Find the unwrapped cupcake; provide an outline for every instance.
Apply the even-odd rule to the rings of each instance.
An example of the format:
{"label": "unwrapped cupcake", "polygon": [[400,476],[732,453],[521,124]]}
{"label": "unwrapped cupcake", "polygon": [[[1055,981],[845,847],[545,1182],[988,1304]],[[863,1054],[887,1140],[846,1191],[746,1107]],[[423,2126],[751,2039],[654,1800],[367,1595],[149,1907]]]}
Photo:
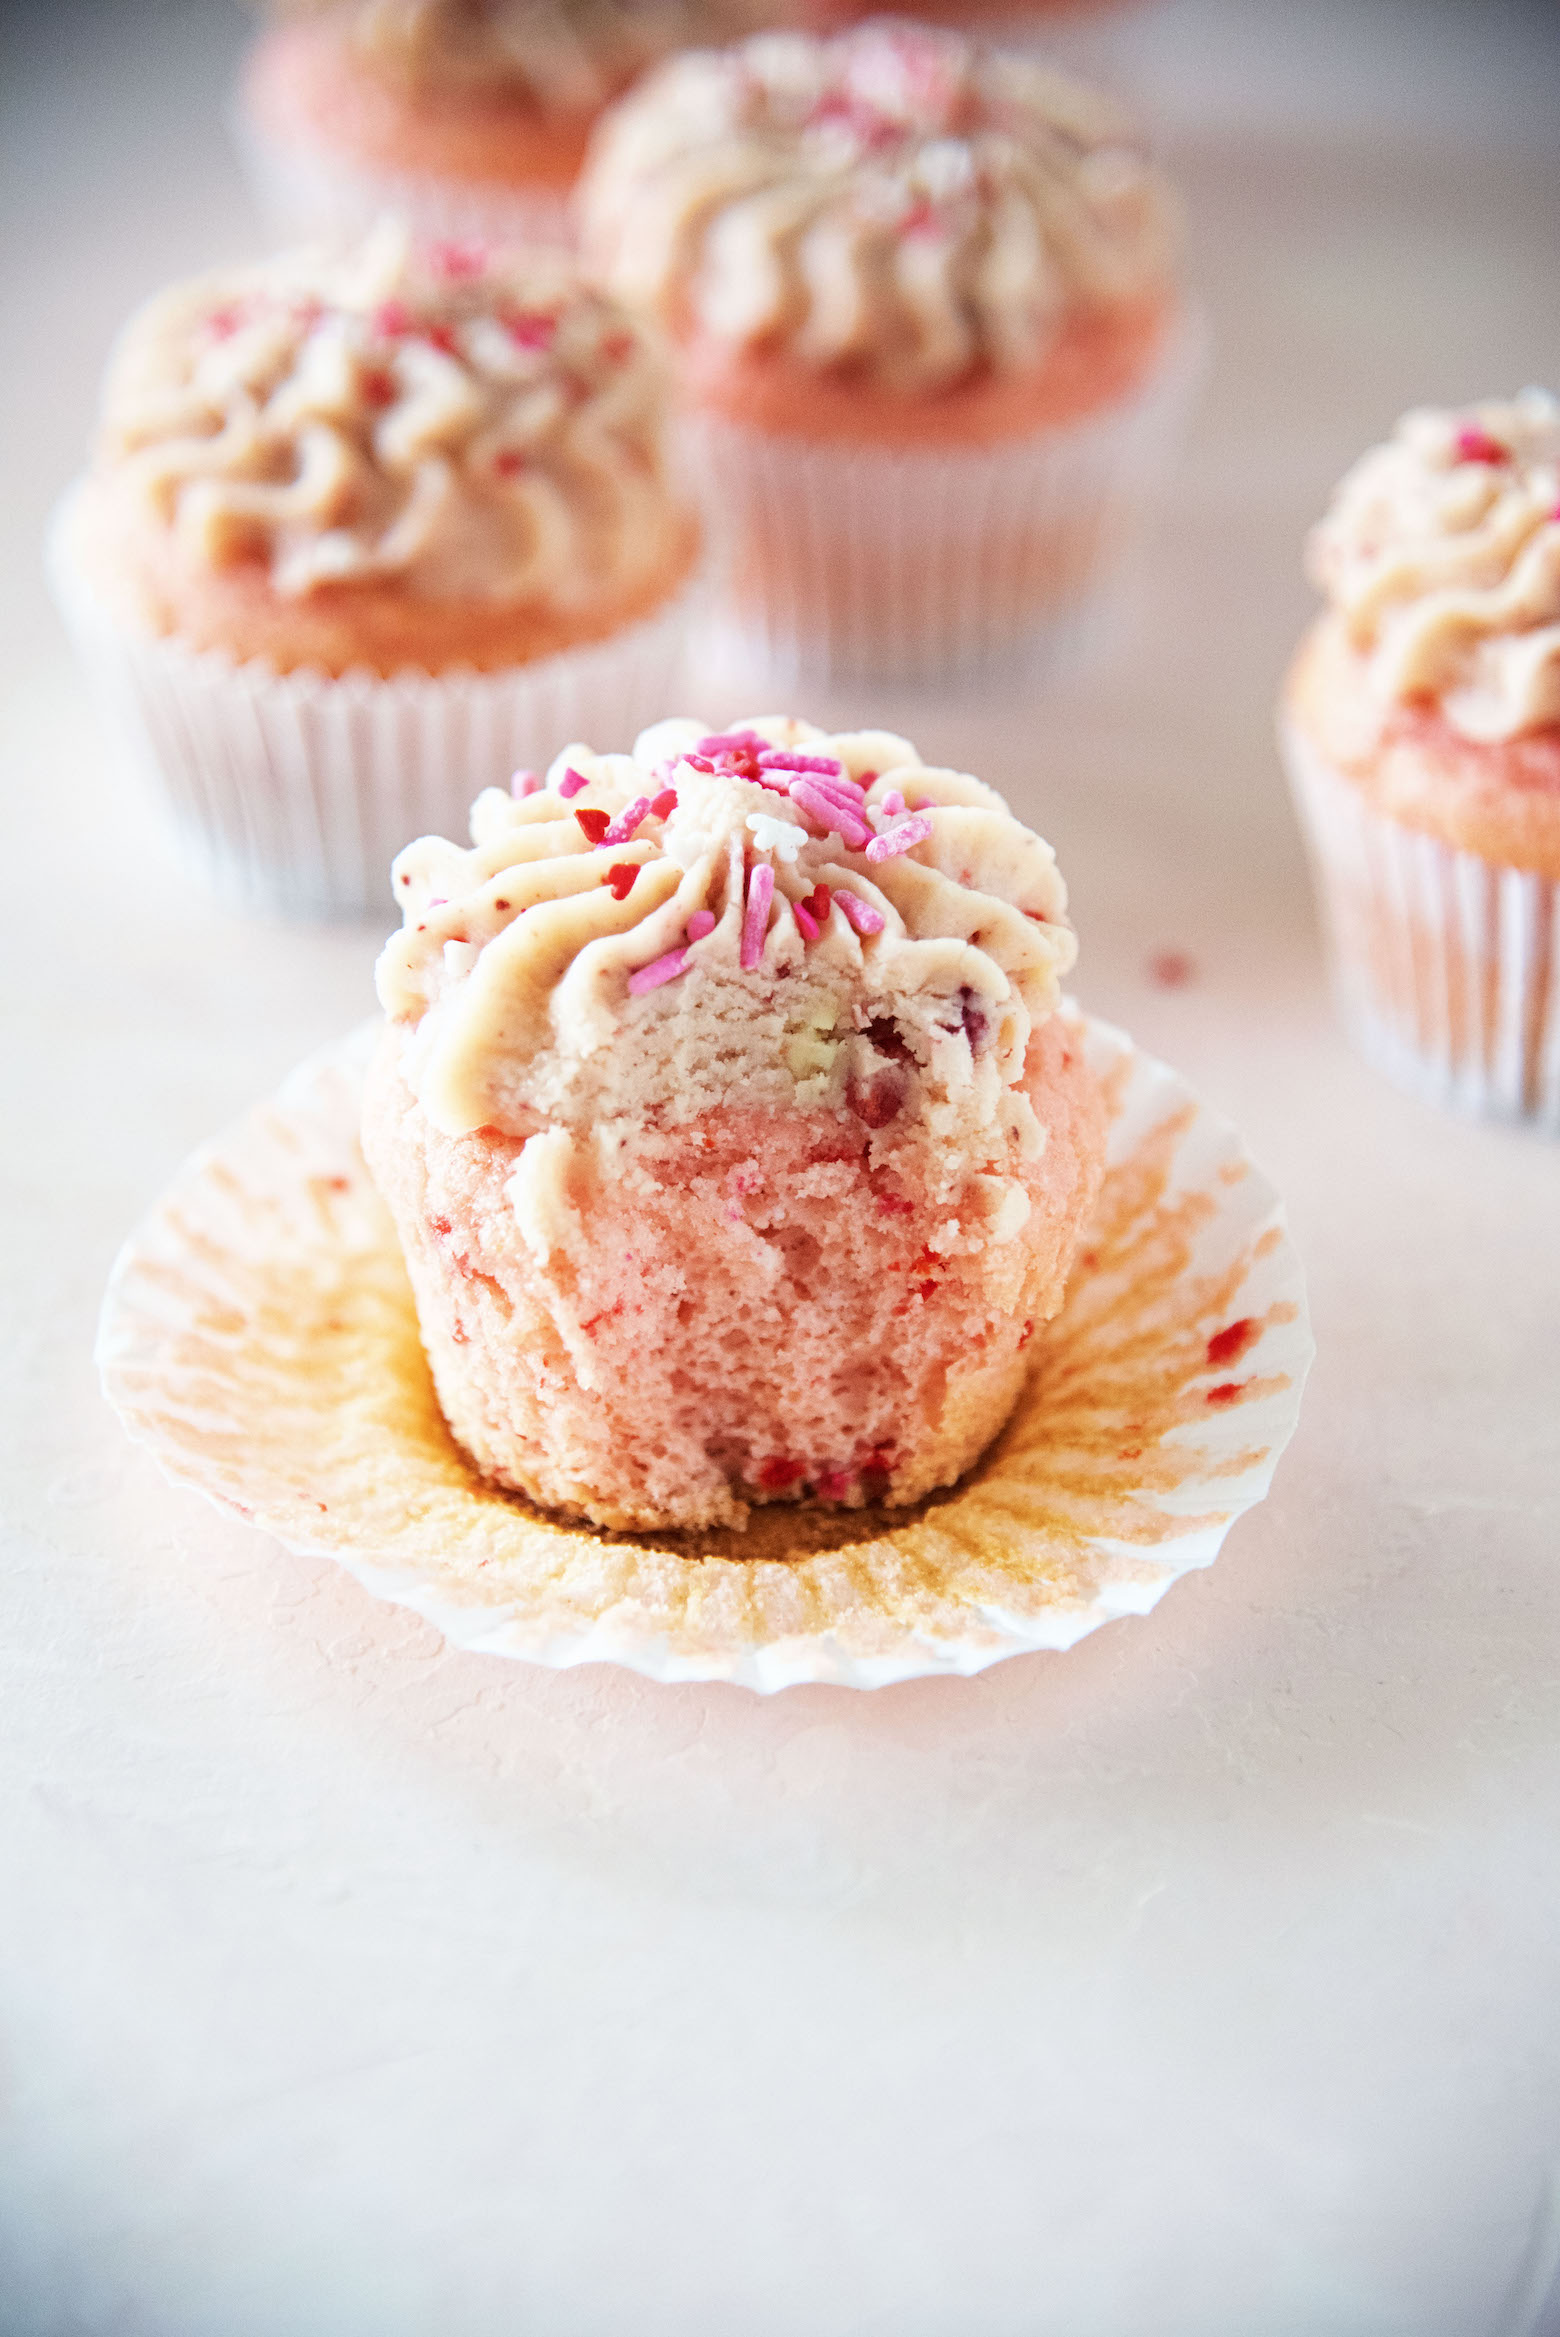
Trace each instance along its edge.
{"label": "unwrapped cupcake", "polygon": [[412,835],[459,820],[475,792],[548,755],[557,738],[586,728],[624,736],[664,709],[681,648],[700,533],[668,466],[664,370],[643,328],[557,256],[495,258],[467,245],[412,246],[385,229],[347,255],[294,254],[184,284],[152,301],[126,328],[109,373],[94,464],[56,522],[52,564],[60,601],[87,669],[217,875],[245,895],[293,909],[359,908],[382,899],[387,862]]}
{"label": "unwrapped cupcake", "polygon": [[359,232],[385,213],[395,213],[418,233],[520,243],[571,241],[568,199],[598,113],[648,66],[694,40],[731,37],[762,14],[745,0],[281,0],[245,63],[233,116],[235,136],[262,211],[282,237]]}
{"label": "unwrapped cupcake", "polygon": [[1176,280],[1176,207],[1164,181],[1110,101],[1037,63],[921,26],[886,21],[830,39],[780,33],[676,58],[655,72],[603,122],[581,190],[583,246],[605,283],[659,319],[676,341],[711,513],[726,525],[733,619],[757,649],[782,667],[928,679],[1006,659],[1040,639],[1072,632],[1154,476],[1187,388],[1189,341]]}
{"label": "unwrapped cupcake", "polygon": [[1309,571],[1328,602],[1294,660],[1281,709],[1281,741],[1313,853],[1342,1016],[1366,1055],[1419,1092],[1478,1113],[1530,1121],[1560,1133],[1560,401],[1535,389],[1513,400],[1451,411],[1415,410],[1349,473],[1309,545]]}
{"label": "unwrapped cupcake", "polygon": [[744,1524],[753,1503],[903,1504],[960,1477],[1001,1428],[1025,1378],[1032,1331],[1055,1312],[1102,1177],[1106,1113],[1057,993],[1076,951],[1053,854],[977,779],[924,766],[907,740],[879,731],[829,736],[800,721],[762,718],[710,736],[697,721],[661,722],[627,756],[568,747],[540,784],[478,798],[470,851],[432,837],[407,848],[394,871],[406,918],[378,967],[387,1025],[367,1094],[363,1147],[403,1243],[439,1399],[453,1434],[484,1476],[551,1508],[620,1529]]}

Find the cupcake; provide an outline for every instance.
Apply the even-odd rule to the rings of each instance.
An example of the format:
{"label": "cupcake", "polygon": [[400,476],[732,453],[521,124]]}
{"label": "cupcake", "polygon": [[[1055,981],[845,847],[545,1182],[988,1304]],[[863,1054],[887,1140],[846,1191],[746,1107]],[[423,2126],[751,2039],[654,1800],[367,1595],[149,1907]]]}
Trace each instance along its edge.
{"label": "cupcake", "polygon": [[1508,403],[1412,412],[1347,475],[1309,545],[1308,566],[1327,604],[1302,643],[1282,696],[1281,742],[1313,855],[1341,1014],[1363,1052],[1418,1092],[1481,1114],[1532,1122],[1560,1133],[1560,402],[1532,389]]}
{"label": "cupcake", "polygon": [[732,620],[762,654],[788,668],[928,679],[1008,658],[1078,618],[1143,494],[1185,390],[1188,351],[1175,275],[1175,203],[1113,104],[1036,62],[912,24],[886,22],[829,39],[784,33],[670,60],[605,119],[581,188],[583,245],[601,281],[658,319],[675,341],[711,514],[724,522]]}
{"label": "cupcake", "polygon": [[757,12],[739,0],[292,0],[280,7],[246,59],[233,119],[238,146],[264,214],[283,237],[361,230],[391,211],[422,233],[524,243],[570,241],[568,201],[596,116],[648,66],[691,40],[728,37]]}
{"label": "cupcake", "polygon": [[358,908],[381,899],[389,857],[414,834],[458,820],[471,799],[585,724],[637,727],[665,708],[700,538],[668,467],[663,369],[642,328],[557,256],[492,258],[459,244],[414,249],[390,229],[343,256],[301,253],[183,284],[152,301],[126,328],[109,372],[95,460],[58,519],[51,565],[83,661],[215,870],[247,895],[297,909]]}
{"label": "cupcake", "polygon": [[659,723],[626,756],[569,746],[537,784],[477,799],[470,851],[433,837],[408,847],[394,869],[406,920],[378,966],[386,1025],[366,1095],[363,1149],[403,1244],[438,1397],[453,1434],[483,1476],[553,1510],[621,1529],[745,1524],[754,1503],[904,1504],[957,1479],[996,1435],[1020,1391],[1033,1331],[1055,1312],[1103,1171],[1105,1108],[1071,1024],[1055,1011],[1075,946],[1052,853],[977,779],[923,766],[907,740],[876,730],[831,737],[798,720],[758,719],[712,736],[695,720]]}

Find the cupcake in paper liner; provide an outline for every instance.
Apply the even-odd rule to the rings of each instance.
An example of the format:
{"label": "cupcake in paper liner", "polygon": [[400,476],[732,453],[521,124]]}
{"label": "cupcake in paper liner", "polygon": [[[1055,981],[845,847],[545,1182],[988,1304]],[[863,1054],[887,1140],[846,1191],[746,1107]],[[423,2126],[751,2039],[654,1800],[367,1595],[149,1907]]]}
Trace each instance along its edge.
{"label": "cupcake in paper liner", "polygon": [[240,894],[294,910],[358,909],[383,899],[388,860],[412,835],[458,820],[476,792],[548,757],[558,737],[592,724],[622,736],[663,712],[682,646],[701,538],[668,456],[664,369],[646,331],[558,255],[503,256],[462,245],[415,246],[386,226],[346,253],[302,252],[184,284],[152,301],[127,327],[110,368],[95,462],[57,519],[50,562],[63,613],[108,715],[151,771],[210,870]]}
{"label": "cupcake in paper liner", "polygon": [[1512,400],[1453,411],[1415,410],[1348,474],[1309,546],[1309,568],[1328,604],[1304,640],[1284,688],[1280,740],[1313,855],[1340,1012],[1366,1055],[1419,1093],[1479,1114],[1528,1122],[1560,1134],[1560,402],[1533,389]]}
{"label": "cupcake in paper liner", "polygon": [[694,40],[728,37],[759,19],[759,9],[740,0],[283,0],[246,58],[231,116],[236,143],[262,214],[282,239],[358,233],[389,212],[423,236],[459,236],[520,245],[573,240],[569,200],[596,117],[648,66]]}
{"label": "cupcake in paper liner", "polygon": [[698,469],[723,536],[730,621],[782,668],[929,679],[977,669],[1076,632],[1161,466],[1188,388],[1193,339],[1176,285],[1176,204],[1113,104],[1032,60],[896,21],[825,38],[785,33],[677,58],[650,75],[602,124],[581,191],[583,246],[604,282],[658,318],[676,342]]}
{"label": "cupcake in paper liner", "polygon": [[1027,1345],[1056,1310],[1103,1172],[1105,1113],[1098,1086],[1055,1007],[1075,948],[1053,855],[977,779],[924,767],[907,740],[877,731],[828,736],[799,721],[771,718],[710,735],[695,721],[662,722],[626,756],[569,747],[535,791],[479,798],[470,850],[427,838],[400,855],[394,877],[406,916],[378,968],[387,1032],[369,1082],[363,1148],[401,1236],[433,1377],[452,1433],[484,1476],[557,1512],[623,1530],[743,1525],[755,1504],[904,1505],[958,1479],[1000,1428],[1028,1371]]}

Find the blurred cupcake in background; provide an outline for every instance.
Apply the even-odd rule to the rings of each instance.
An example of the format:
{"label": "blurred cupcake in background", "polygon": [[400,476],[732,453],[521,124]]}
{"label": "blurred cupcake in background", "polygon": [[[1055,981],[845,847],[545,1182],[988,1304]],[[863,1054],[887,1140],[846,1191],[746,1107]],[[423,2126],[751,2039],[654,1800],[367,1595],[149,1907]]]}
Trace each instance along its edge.
{"label": "blurred cupcake in background", "polygon": [[414,834],[457,818],[474,792],[550,756],[559,735],[633,732],[662,712],[679,659],[700,534],[667,464],[663,368],[643,329],[557,255],[492,259],[464,245],[415,248],[385,228],[348,254],[297,253],[185,283],[154,299],[129,322],[110,366],[94,463],[59,512],[50,552],[57,595],[87,673],[217,875],[245,895],[297,910],[358,909],[383,898],[387,859]]}
{"label": "blurred cupcake in background", "polygon": [[1283,694],[1280,738],[1313,855],[1342,1017],[1365,1054],[1418,1092],[1478,1113],[1533,1122],[1560,1133],[1560,402],[1532,389],[1510,402],[1411,413],[1347,475],[1309,545],[1308,568],[1328,604],[1302,643]]}
{"label": "blurred cupcake in background", "polygon": [[670,60],[605,119],[581,188],[586,259],[617,294],[659,319],[677,344],[700,472],[726,537],[729,604],[737,631],[779,668],[933,679],[980,667],[1074,630],[1160,467],[1187,390],[1191,345],[1176,277],[1177,205],[1131,130],[1108,101],[1036,62],[897,20],[827,39],[782,33]]}
{"label": "blurred cupcake in background", "polygon": [[277,0],[270,23],[248,55],[232,117],[235,135],[261,210],[280,239],[359,232],[390,212],[424,235],[471,236],[494,242],[569,242],[568,201],[595,119],[646,67],[694,39],[726,39],[756,23],[763,12],[750,0]]}

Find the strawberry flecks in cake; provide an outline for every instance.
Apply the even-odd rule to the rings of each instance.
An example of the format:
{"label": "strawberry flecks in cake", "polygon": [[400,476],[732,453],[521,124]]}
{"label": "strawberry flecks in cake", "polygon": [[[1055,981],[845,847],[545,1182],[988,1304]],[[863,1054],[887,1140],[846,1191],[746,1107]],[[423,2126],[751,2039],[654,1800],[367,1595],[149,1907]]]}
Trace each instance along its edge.
{"label": "strawberry flecks in cake", "polygon": [[[642,795],[637,797],[605,827],[599,840],[598,849],[625,844],[632,840],[635,831],[652,810],[652,798]],[[576,813],[577,819],[583,815]]]}
{"label": "strawberry flecks in cake", "polygon": [[877,909],[848,890],[839,887],[834,894],[834,898],[849,923],[860,936],[869,937],[883,933],[886,921]]}
{"label": "strawberry flecks in cake", "polygon": [[592,846],[600,846],[604,840],[610,823],[610,815],[603,810],[586,807],[576,809],[573,815],[581,830]]}
{"label": "strawberry flecks in cake", "polygon": [[1241,1382],[1226,1382],[1215,1386],[1207,1391],[1205,1399],[1208,1405],[1216,1407],[1226,1407],[1238,1401],[1245,1391]]}
{"label": "strawberry flecks in cake", "polygon": [[1240,1359],[1261,1338],[1262,1324],[1254,1318],[1240,1318],[1212,1336],[1207,1342],[1206,1357],[1208,1365],[1214,1368],[1222,1368]]}
{"label": "strawberry flecks in cake", "polygon": [[585,790],[590,783],[586,776],[571,766],[564,773],[557,786],[557,793],[566,800]]}
{"label": "strawberry flecks in cake", "polygon": [[631,891],[640,871],[638,863],[618,863],[608,868],[605,883],[617,901],[622,902]]}
{"label": "strawberry flecks in cake", "polygon": [[1454,450],[1458,462],[1495,466],[1505,464],[1511,461],[1511,449],[1481,427],[1470,425],[1459,430],[1454,441]]}
{"label": "strawberry flecks in cake", "polygon": [[740,949],[740,964],[743,971],[754,971],[760,963],[775,884],[773,867],[765,863],[754,865],[748,879],[746,905]]}
{"label": "strawberry flecks in cake", "polygon": [[930,839],[934,832],[932,818],[926,814],[914,814],[900,820],[864,845],[865,855],[870,862],[881,862],[909,851],[917,845]]}

